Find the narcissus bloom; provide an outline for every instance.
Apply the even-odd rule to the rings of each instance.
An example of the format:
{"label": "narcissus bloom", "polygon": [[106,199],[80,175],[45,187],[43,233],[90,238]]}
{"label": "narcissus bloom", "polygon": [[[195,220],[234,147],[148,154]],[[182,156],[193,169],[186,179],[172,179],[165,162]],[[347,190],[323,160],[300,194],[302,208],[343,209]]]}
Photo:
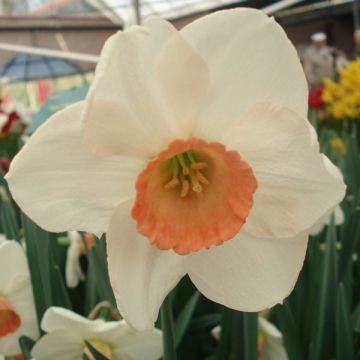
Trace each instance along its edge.
{"label": "narcissus bloom", "polygon": [[306,80],[295,50],[279,25],[260,11],[247,9],[216,12],[191,23],[178,32],[167,21],[150,17],[145,23],[114,35],[105,44],[92,86],[86,99],[58,113],[36,132],[13,162],[7,178],[15,200],[36,223],[51,231],[80,230],[97,233],[107,232],[107,246],[110,277],[120,311],[129,323],[140,330],[152,327],[163,299],[186,273],[203,294],[212,300],[238,310],[257,311],[281,302],[292,290],[303,262],[310,227],[343,198],[345,189],[341,174],[320,151],[315,132],[306,119],[308,94]]}
{"label": "narcissus bloom", "polygon": [[29,276],[28,267],[24,251],[20,245],[16,242],[6,240],[0,244],[0,354],[7,356],[14,356],[20,353],[19,342],[19,338],[24,335],[34,339],[38,338],[38,331],[34,304],[32,290]]}
{"label": "narcissus bloom", "polygon": [[141,332],[136,332],[127,325],[125,321],[117,321],[105,322],[101,319],[95,320],[90,320],[79,315],[69,310],[57,307],[51,307],[45,313],[41,323],[42,329],[47,332],[35,345],[32,351],[33,358],[37,360],[46,360],[50,359],[63,360],[77,360],[82,358],[84,352],[90,360],[94,359],[86,345],[85,340],[91,344],[96,350],[105,356],[108,360],[120,360],[124,359],[133,360],[158,360],[162,355],[162,332],[156,329],[151,331]]}

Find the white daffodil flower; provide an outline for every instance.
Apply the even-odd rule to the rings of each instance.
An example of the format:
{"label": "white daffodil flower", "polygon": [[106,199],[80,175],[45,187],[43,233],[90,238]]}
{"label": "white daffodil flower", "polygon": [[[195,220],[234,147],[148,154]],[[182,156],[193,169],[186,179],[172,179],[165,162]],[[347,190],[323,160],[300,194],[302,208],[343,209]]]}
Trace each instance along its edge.
{"label": "white daffodil flower", "polygon": [[79,282],[85,280],[85,276],[81,268],[80,262],[80,258],[82,251],[80,246],[81,240],[81,236],[79,232],[75,231],[68,231],[68,238],[70,239],[70,243],[68,248],[67,253],[65,268],[65,277],[66,283],[69,288],[74,288],[78,286]]}
{"label": "white daffodil flower", "polygon": [[332,216],[334,216],[334,223],[337,227],[338,226],[343,224],[345,219],[344,214],[344,213],[342,209],[339,204],[335,209],[326,214],[321,218],[311,227],[310,231],[310,235],[315,236],[319,234],[324,230],[326,226],[330,224]]}
{"label": "white daffodil flower", "polygon": [[36,316],[32,291],[27,262],[23,248],[15,241],[8,240],[0,244],[0,354],[7,356],[13,356],[20,353],[19,340],[21,336],[25,335],[36,340],[39,334],[38,331]]}
{"label": "white daffodil flower", "polygon": [[315,222],[342,200],[346,189],[342,177],[334,165],[320,152],[316,134],[306,118],[308,96],[307,83],[296,52],[280,25],[260,11],[248,8],[217,12],[199,19],[178,31],[169,23],[157,17],[148,18],[144,24],[113,35],[104,46],[93,83],[86,99],[57,113],[34,134],[11,164],[7,179],[14,198],[27,215],[44,228],[51,231],[80,230],[97,234],[106,232],[109,273],[119,309],[128,323],[140,330],[152,328],[163,299],[184,275],[188,274],[195,285],[209,299],[240,311],[258,311],[279,303],[292,291],[303,263],[310,229]]}
{"label": "white daffodil flower", "polygon": [[162,355],[162,332],[156,329],[144,332],[136,332],[127,325],[125,321],[119,321],[105,322],[102,320],[89,320],[69,310],[57,307],[51,307],[45,313],[41,323],[42,329],[47,332],[35,345],[32,351],[32,357],[37,360],[79,360],[84,352],[88,355],[89,359],[94,359],[85,344],[85,340],[91,344],[94,348],[105,356],[110,360],[158,360]]}

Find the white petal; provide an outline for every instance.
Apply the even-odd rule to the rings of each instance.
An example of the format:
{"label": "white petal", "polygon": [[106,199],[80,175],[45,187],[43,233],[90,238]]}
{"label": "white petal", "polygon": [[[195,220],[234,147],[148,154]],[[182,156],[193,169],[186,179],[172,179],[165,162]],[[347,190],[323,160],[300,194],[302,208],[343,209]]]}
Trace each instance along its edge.
{"label": "white petal", "polygon": [[160,358],[162,354],[162,333],[157,329],[139,332],[133,329],[123,320],[121,321],[105,323],[97,327],[96,338],[100,339],[109,343],[112,345],[112,353],[115,360],[129,359],[138,360],[144,359],[149,360],[156,360]]}
{"label": "white petal", "polygon": [[7,241],[6,235],[4,234],[0,234],[0,244],[1,244],[6,241]]}
{"label": "white petal", "polygon": [[178,133],[177,125],[174,118],[169,114],[164,106],[163,96],[156,77],[156,69],[159,53],[168,40],[177,33],[170,23],[154,17],[148,19],[142,27],[136,26],[112,36],[106,43],[103,49],[94,80],[87,97],[87,105],[83,116],[84,124],[84,139],[91,149],[102,156],[116,153],[125,154],[134,154],[144,156],[149,156],[157,154],[159,149]]}
{"label": "white petal", "polygon": [[199,290],[209,299],[234,309],[242,311],[259,311],[279,303],[290,294],[294,286],[304,259],[307,243],[307,235],[303,234],[291,239],[263,239],[253,237],[242,231],[235,239],[226,242],[220,246],[201,251],[187,256],[184,265],[191,279]]}
{"label": "white petal", "polygon": [[82,352],[83,348],[83,343],[81,337],[76,335],[75,333],[67,330],[62,329],[53,332],[42,337],[35,345],[31,352],[32,357],[36,360],[47,360],[51,359],[58,360],[77,360],[81,359]]}
{"label": "white petal", "polygon": [[261,316],[260,315],[258,319],[259,321],[259,329],[263,331],[267,336],[277,339],[282,339],[282,334],[276,326]]}
{"label": "white petal", "polygon": [[8,294],[30,284],[30,280],[26,256],[24,250],[19,243],[14,240],[10,240],[0,244],[0,293]]}
{"label": "white petal", "polygon": [[342,209],[340,205],[337,205],[334,210],[332,209],[331,209],[313,225],[310,229],[310,233],[313,237],[321,233],[325,227],[325,226],[330,224],[331,222],[332,216],[334,216],[334,224],[338,226],[343,224],[345,219],[343,210]]}
{"label": "white petal", "polygon": [[171,251],[162,251],[149,244],[148,239],[139,235],[136,229],[134,220],[130,217],[130,203],[120,205],[114,212],[107,235],[107,248],[110,279],[116,298],[119,310],[128,323],[138,330],[151,329],[157,318],[160,305],[169,292],[185,274],[182,264],[182,257]]}
{"label": "white petal", "polygon": [[172,116],[177,122],[183,137],[187,137],[191,136],[194,124],[197,120],[198,114],[204,102],[209,86],[209,71],[206,63],[179,34],[172,38],[162,50],[157,64],[158,78],[162,91],[162,95],[168,106]]}
{"label": "white petal", "polygon": [[[334,221],[335,225],[341,225],[343,224],[345,219],[343,210],[342,209],[339,205],[337,206],[336,206],[333,212],[334,216]],[[326,223],[328,226],[331,222],[332,214],[331,214],[327,217],[326,222]]]}
{"label": "white petal", "polygon": [[324,223],[323,219],[321,219],[310,228],[309,233],[310,235],[315,236],[319,234],[323,231],[325,227],[325,223]]}
{"label": "white petal", "polygon": [[221,332],[221,326],[219,325],[215,327],[211,330],[211,332],[212,336],[217,340],[221,339],[220,338]]}
{"label": "white petal", "polygon": [[263,330],[266,336],[264,338],[264,344],[263,346],[261,360],[288,360],[287,354],[285,348],[283,344],[283,338],[282,334],[273,324],[261,317],[259,317],[259,326],[261,330]]}
{"label": "white petal", "polygon": [[265,14],[257,10],[243,8],[217,12],[199,19],[183,28],[180,33],[205,60],[208,64],[211,81],[208,98],[204,106],[204,112],[198,117],[199,122],[197,136],[215,139],[244,113],[254,103],[260,101],[272,101],[288,107],[298,112],[305,117],[307,113],[308,89],[303,70],[294,47],[290,42],[282,28],[272,18],[268,18]]}
{"label": "white petal", "polygon": [[97,233],[105,232],[114,207],[131,197],[134,192],[134,183],[138,174],[144,166],[144,162],[135,158],[119,157],[113,157],[104,161],[98,159],[87,151],[81,142],[80,129],[80,114],[84,105],[82,101],[55,114],[52,118],[39,128],[12,162],[7,178],[13,197],[26,214],[42,227],[50,231],[58,232],[66,230],[82,230]]}
{"label": "white petal", "polygon": [[6,114],[0,113],[0,127],[2,127],[7,123],[8,119],[8,115]]}
{"label": "white petal", "polygon": [[58,307],[50,307],[45,313],[42,319],[41,323],[41,327],[44,331],[48,332],[52,332],[63,329],[66,329],[77,332],[82,330],[87,331],[87,329],[95,328],[96,324],[102,324],[104,321],[94,321],[83,317],[76,313],[64,308]]}
{"label": "white petal", "polygon": [[149,331],[140,332],[132,330],[128,327],[127,333],[122,333],[117,342],[114,343],[115,346],[113,350],[114,360],[120,360],[129,358],[135,360],[157,360],[161,357],[163,353],[162,342],[162,332],[156,329]]}
{"label": "white petal", "polygon": [[254,236],[261,237],[291,237],[302,231],[310,228],[314,223],[342,200],[345,194],[345,186],[340,174],[327,158],[319,153],[317,144],[313,142],[313,136],[310,124],[296,113],[289,109],[268,103],[258,103],[251,108],[226,135],[222,141],[231,149],[237,150],[244,159],[249,163],[253,170],[258,183],[258,187],[254,195],[254,204],[244,228]]}

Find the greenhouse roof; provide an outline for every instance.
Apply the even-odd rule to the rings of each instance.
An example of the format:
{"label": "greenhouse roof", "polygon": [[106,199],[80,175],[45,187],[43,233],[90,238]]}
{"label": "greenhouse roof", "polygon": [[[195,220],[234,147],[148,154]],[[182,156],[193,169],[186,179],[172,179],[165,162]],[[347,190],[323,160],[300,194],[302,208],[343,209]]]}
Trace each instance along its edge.
{"label": "greenhouse roof", "polygon": [[286,8],[294,5],[299,6],[322,2],[328,4],[335,3],[340,0],[321,1],[299,0],[284,0],[280,1],[268,0],[167,0],[25,0],[3,0],[0,4],[0,15],[5,16],[12,16],[49,17],[53,16],[60,17],[103,17],[105,16],[114,22],[125,26],[136,23],[136,13],[135,9],[138,9],[138,14],[142,19],[152,15],[157,15],[167,19],[174,19],[222,8],[240,5],[255,7],[260,8],[278,3],[284,3]]}

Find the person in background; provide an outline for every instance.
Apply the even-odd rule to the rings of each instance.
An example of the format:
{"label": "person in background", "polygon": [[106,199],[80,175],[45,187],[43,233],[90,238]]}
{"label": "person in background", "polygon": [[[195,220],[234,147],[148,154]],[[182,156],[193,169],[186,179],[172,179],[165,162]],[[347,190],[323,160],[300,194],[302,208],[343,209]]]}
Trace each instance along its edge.
{"label": "person in background", "polygon": [[310,90],[322,85],[324,78],[330,78],[334,79],[336,77],[338,69],[346,65],[347,62],[345,54],[333,47],[327,46],[327,37],[325,33],[321,32],[311,35],[312,44],[306,51],[304,57],[304,70],[309,84]]}
{"label": "person in background", "polygon": [[354,33],[354,45],[353,58],[355,59],[359,57],[360,57],[360,29],[356,29]]}

